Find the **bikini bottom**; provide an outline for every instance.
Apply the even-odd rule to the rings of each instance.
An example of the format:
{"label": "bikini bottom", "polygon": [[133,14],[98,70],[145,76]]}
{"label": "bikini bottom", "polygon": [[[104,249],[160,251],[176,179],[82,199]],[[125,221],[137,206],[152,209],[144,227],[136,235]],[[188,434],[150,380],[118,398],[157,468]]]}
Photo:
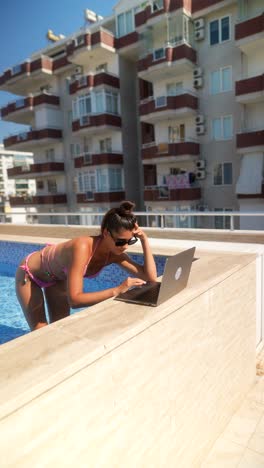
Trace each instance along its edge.
{"label": "bikini bottom", "polygon": [[25,262],[24,264],[20,266],[21,269],[25,271],[35,284],[36,284],[41,288],[46,288],[52,286],[56,284],[56,281],[48,282],[44,282],[38,278],[33,275],[29,268],[28,263],[29,258],[36,252],[32,252],[26,257]]}

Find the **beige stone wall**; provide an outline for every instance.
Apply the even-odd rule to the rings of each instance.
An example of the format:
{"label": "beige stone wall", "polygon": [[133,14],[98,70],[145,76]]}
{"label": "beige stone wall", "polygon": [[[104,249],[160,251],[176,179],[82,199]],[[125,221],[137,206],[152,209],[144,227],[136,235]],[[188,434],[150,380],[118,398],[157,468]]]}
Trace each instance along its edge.
{"label": "beige stone wall", "polygon": [[254,255],[198,253],[199,260],[193,264],[189,285],[183,292],[156,308],[125,304],[110,300],[0,347],[0,360],[2,364],[1,381],[5,383],[0,390],[0,433],[0,466],[27,468],[31,466],[73,466],[144,468],[198,468],[216,439],[220,435],[253,383],[255,376],[255,336],[256,264]]}

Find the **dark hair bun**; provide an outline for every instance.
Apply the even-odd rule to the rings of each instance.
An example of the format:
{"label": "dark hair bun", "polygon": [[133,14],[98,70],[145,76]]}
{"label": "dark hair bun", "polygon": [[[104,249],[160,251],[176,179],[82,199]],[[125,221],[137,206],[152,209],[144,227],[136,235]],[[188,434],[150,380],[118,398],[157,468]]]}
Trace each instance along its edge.
{"label": "dark hair bun", "polygon": [[123,201],[120,205],[120,210],[126,214],[131,214],[135,206],[135,204],[133,202],[129,201]]}

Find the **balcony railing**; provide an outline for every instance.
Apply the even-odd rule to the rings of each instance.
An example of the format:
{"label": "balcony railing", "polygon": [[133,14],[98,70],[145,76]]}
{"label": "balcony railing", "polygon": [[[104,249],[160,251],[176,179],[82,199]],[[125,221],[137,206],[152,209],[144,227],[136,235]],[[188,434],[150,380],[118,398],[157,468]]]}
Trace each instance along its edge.
{"label": "balcony railing", "polygon": [[31,110],[39,105],[45,104],[50,105],[56,106],[58,107],[60,103],[59,97],[51,94],[46,93],[42,93],[35,96],[30,96],[11,102],[6,106],[1,109],[1,117],[4,118],[10,114],[19,111],[27,110]]}
{"label": "balcony railing", "polygon": [[264,146],[264,129],[256,129],[252,130],[248,129],[246,129],[241,131],[241,132],[237,134],[237,147],[238,149],[257,146]]}
{"label": "balcony railing", "polygon": [[264,32],[264,13],[262,9],[262,12],[258,14],[258,13],[253,17],[246,19],[243,20],[237,24],[236,23],[235,30],[235,40],[238,41],[247,38],[249,38],[256,35]]}
{"label": "balcony railing", "polygon": [[182,90],[180,93],[174,96],[167,95],[161,96],[154,98],[148,98],[148,101],[144,100],[143,104],[140,102],[140,115],[142,116],[163,111],[172,110],[178,110],[182,108],[188,108],[194,110],[198,110],[198,99],[193,91],[186,90]]}
{"label": "balcony railing", "polygon": [[103,85],[113,87],[119,89],[120,85],[120,81],[117,76],[107,72],[101,72],[94,74],[84,75],[79,78],[75,79],[70,85],[70,94],[74,94],[76,92],[80,89],[88,88],[92,88]]}
{"label": "balcony railing", "polygon": [[107,113],[103,113],[101,114],[92,114],[85,116],[84,116],[77,120],[74,120],[72,124],[72,128],[73,132],[75,132],[83,129],[84,128],[90,128],[104,126],[109,126],[121,128],[121,117],[118,115]]}
{"label": "balcony railing", "polygon": [[201,188],[196,185],[191,185],[187,188],[170,188],[166,185],[161,186],[146,186],[144,190],[144,202],[167,200],[168,201],[189,201],[200,200],[201,196]]}
{"label": "balcony railing", "polygon": [[40,141],[46,139],[61,139],[62,137],[62,130],[55,128],[48,128],[39,129],[35,130],[31,130],[27,132],[23,132],[18,134],[12,135],[4,140],[4,145],[7,147],[25,142],[29,142]]}
{"label": "balcony railing", "polygon": [[198,156],[200,152],[200,146],[198,142],[189,140],[184,141],[175,142],[171,143],[167,142],[157,144],[156,142],[147,143],[142,145],[142,150],[141,154],[143,159],[151,159],[168,157],[175,157],[185,155]]}
{"label": "balcony railing", "polygon": [[111,191],[107,192],[107,191],[102,192],[96,191],[92,192],[78,193],[77,196],[77,203],[87,203],[87,202],[91,203],[91,202],[95,203],[114,202],[119,202],[125,199],[125,193],[123,189],[119,190],[121,191]]}
{"label": "balcony railing", "polygon": [[18,166],[11,168],[7,170],[9,178],[10,177],[17,177],[21,175],[22,178],[25,174],[32,175],[32,176],[37,173],[58,172],[63,172],[64,170],[64,163],[62,162],[45,162],[41,163],[37,163],[26,166]]}
{"label": "balcony railing", "polygon": [[46,195],[31,196],[21,197],[16,196],[14,197],[10,197],[10,204],[12,207],[15,206],[39,205],[52,204],[66,204],[67,202],[67,195],[65,194],[48,194]]}
{"label": "balcony railing", "polygon": [[151,67],[154,67],[163,63],[170,63],[185,59],[195,65],[197,58],[197,54],[195,50],[187,43],[183,39],[179,39],[179,41],[166,43],[159,48],[154,49],[150,51],[138,61],[138,73],[146,71]]}
{"label": "balcony railing", "polygon": [[109,165],[114,164],[123,164],[123,154],[120,152],[108,151],[110,152],[94,153],[84,153],[76,157],[74,162],[75,168],[78,168],[89,165],[101,165],[105,164]]}
{"label": "balcony railing", "polygon": [[264,74],[236,81],[236,86],[235,90],[236,92],[236,96],[242,96],[246,94],[255,93],[264,91]]}

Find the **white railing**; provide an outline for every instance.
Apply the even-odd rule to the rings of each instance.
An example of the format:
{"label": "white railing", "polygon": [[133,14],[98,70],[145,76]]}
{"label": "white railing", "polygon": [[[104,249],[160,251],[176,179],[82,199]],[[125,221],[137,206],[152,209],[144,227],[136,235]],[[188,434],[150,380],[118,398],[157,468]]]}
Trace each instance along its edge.
{"label": "white railing", "polygon": [[[239,229],[235,229],[235,218],[239,219],[246,217],[264,217],[264,212],[249,212],[207,211],[182,211],[174,212],[166,211],[168,212],[152,211],[142,211],[134,213],[143,227],[156,227],[163,229],[171,226],[166,221],[167,217],[171,219],[171,217],[181,220],[183,217],[192,220],[192,218],[203,218],[207,217],[212,218],[219,218],[224,217],[225,221],[228,217],[230,220],[230,228],[223,228],[226,230],[239,232]],[[87,217],[92,218],[97,220],[96,224],[92,222],[88,226],[99,225],[104,215],[104,212],[92,212],[54,212],[40,213],[34,212],[34,216],[41,223],[41,218],[48,218],[48,220],[42,224],[53,224],[51,220],[54,216],[62,221],[59,224],[68,226],[73,225],[87,226]],[[0,222],[5,223],[7,218],[9,220],[8,224],[10,224],[10,216],[21,215],[21,212],[13,211],[7,214],[1,212]],[[152,217],[156,218],[157,222],[154,226],[152,225],[151,220]],[[79,221],[72,224],[71,221],[73,218]],[[187,229],[183,225],[176,228],[179,229]],[[208,229],[205,227],[201,227],[201,229]],[[210,230],[215,228],[209,227]],[[27,212],[24,214],[31,214]],[[223,229],[216,229],[220,231]],[[31,224],[30,222],[25,224]]]}

